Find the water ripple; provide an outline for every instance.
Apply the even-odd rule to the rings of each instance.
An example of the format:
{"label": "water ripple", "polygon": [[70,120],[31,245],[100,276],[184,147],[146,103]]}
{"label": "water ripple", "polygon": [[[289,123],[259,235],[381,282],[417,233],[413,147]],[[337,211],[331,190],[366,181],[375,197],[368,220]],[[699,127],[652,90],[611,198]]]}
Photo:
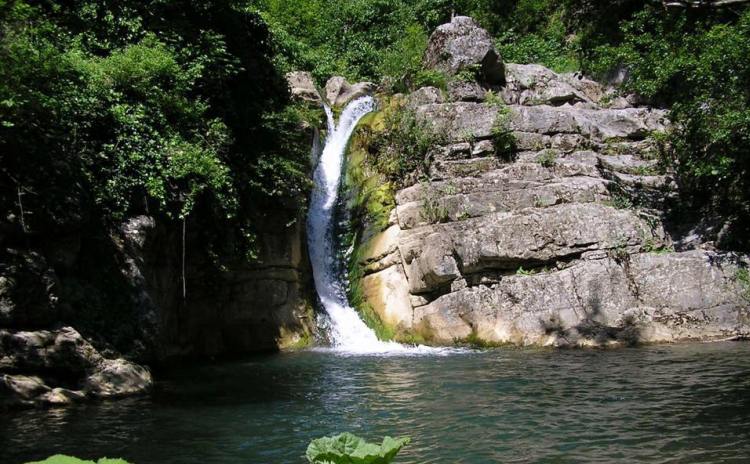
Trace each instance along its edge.
{"label": "water ripple", "polygon": [[170,372],[151,397],[77,406],[73,408],[14,412],[0,416],[0,462],[14,464],[60,452],[90,457],[117,454],[139,464],[270,463],[302,463],[306,445],[314,437],[347,430],[375,440],[385,435],[410,435],[413,440],[397,461],[404,464],[447,463],[733,463],[746,462],[750,452],[750,344],[724,343],[708,345],[683,345],[596,351],[501,350],[464,352],[445,356],[343,356],[328,352],[304,352],[259,358],[244,362],[198,367]]}

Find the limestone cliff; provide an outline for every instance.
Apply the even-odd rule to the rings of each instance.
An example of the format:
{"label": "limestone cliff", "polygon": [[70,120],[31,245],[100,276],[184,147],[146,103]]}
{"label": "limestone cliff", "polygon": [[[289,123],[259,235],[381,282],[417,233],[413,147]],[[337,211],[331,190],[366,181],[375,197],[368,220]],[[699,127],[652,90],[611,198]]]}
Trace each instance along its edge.
{"label": "limestone cliff", "polygon": [[[497,52],[486,43],[487,34],[468,18],[457,18],[432,35],[424,63],[453,75],[446,89],[422,88],[407,96],[405,108],[441,136],[425,156],[421,175],[406,175],[395,195],[395,205],[387,225],[369,228],[355,257],[364,301],[397,336],[440,344],[463,343],[568,346],[744,337],[750,334],[750,309],[747,282],[739,278],[750,263],[747,257],[674,236],[664,219],[671,199],[679,194],[674,180],[659,162],[662,136],[669,128],[666,111],[638,105],[638,100],[576,74],[558,74],[539,65],[497,64]],[[512,156],[499,156],[499,143],[506,144],[512,134]],[[502,85],[495,73],[503,68]]]}

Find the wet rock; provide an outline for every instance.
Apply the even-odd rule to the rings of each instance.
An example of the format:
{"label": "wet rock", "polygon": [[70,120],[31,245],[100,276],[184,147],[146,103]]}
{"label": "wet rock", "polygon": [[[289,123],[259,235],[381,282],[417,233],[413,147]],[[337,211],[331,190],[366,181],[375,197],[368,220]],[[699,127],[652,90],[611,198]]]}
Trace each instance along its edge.
{"label": "wet rock", "polygon": [[97,367],[93,373],[86,378],[84,390],[88,393],[101,398],[126,396],[143,393],[151,388],[152,382],[151,374],[148,369],[122,359],[115,359],[113,360],[103,360]]}
{"label": "wet rock", "polygon": [[367,300],[383,322],[397,329],[410,329],[412,324],[412,310],[408,285],[399,262],[381,271],[365,276],[362,281],[363,293]]}
{"label": "wet rock", "polygon": [[21,405],[62,405],[92,396],[101,397],[133,395],[148,391],[153,383],[148,369],[126,360],[106,358],[76,331],[69,326],[57,330],[27,331],[12,332],[7,330],[0,330],[0,372],[4,372],[2,386],[5,396],[3,401],[6,406]]}
{"label": "wet rock", "polygon": [[503,63],[493,43],[492,38],[488,32],[477,25],[473,19],[465,16],[455,16],[450,23],[439,26],[430,37],[424,59],[424,65],[429,69],[435,69],[450,75],[454,75],[464,69],[477,65],[481,70],[483,80],[490,84],[500,84],[504,82],[505,74]]}

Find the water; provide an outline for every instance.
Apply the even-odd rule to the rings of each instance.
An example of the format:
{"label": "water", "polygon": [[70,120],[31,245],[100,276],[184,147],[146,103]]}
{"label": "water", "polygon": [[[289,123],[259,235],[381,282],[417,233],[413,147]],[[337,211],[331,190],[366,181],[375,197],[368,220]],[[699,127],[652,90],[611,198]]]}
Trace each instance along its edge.
{"label": "water", "polygon": [[220,365],[188,368],[163,374],[152,397],[80,405],[64,409],[18,411],[0,414],[0,463],[13,464],[61,452],[87,456],[118,455],[138,464],[252,464],[303,463],[306,444],[314,437],[348,430],[375,441],[386,434],[412,436],[413,442],[401,453],[400,464],[448,463],[747,463],[750,456],[750,343],[715,343],[596,351],[498,350],[466,353],[458,356],[347,356],[315,352],[283,354]]}
{"label": "water", "polygon": [[[337,261],[333,231],[333,220],[338,194],[344,155],[348,141],[360,119],[375,108],[375,103],[372,97],[366,96],[354,100],[345,107],[336,126],[331,108],[325,106],[327,118],[327,134],[324,147],[314,174],[314,187],[311,197],[307,223],[308,245],[316,290],[328,317],[326,328],[334,349],[350,353],[375,353],[406,351],[410,348],[396,343],[379,341],[374,332],[364,324],[356,312],[348,303],[341,273],[341,267]],[[424,352],[429,350],[422,347],[416,350]]]}

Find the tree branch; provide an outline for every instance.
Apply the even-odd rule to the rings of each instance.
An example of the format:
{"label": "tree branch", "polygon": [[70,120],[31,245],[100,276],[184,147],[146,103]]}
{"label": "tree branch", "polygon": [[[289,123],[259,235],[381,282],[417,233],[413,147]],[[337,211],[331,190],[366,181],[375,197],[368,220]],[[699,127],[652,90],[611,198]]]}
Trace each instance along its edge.
{"label": "tree branch", "polygon": [[715,8],[737,4],[750,2],[750,0],[661,0],[664,7],[696,8]]}

